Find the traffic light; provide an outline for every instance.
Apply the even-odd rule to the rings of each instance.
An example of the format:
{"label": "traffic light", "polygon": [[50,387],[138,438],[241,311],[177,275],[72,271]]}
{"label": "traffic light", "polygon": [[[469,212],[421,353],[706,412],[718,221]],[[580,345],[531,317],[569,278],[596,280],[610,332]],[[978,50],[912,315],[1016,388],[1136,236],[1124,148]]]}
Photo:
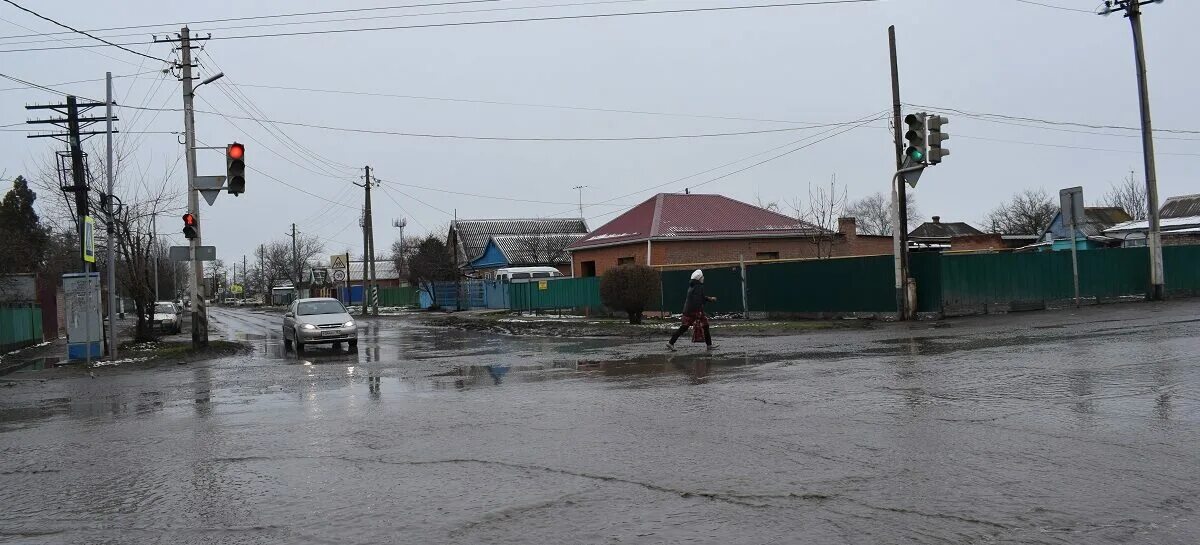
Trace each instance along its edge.
{"label": "traffic light", "polygon": [[923,113],[908,114],[905,119],[908,129],[905,134],[905,138],[908,143],[905,151],[904,166],[912,166],[923,164],[927,164],[928,154],[927,139],[928,135],[927,114]]}
{"label": "traffic light", "polygon": [[198,234],[197,228],[198,228],[197,220],[193,213],[185,213],[182,217],[184,222],[183,233],[188,240],[197,238]]}
{"label": "traffic light", "polygon": [[227,146],[227,170],[226,179],[228,192],[236,196],[245,191],[245,169],[244,156],[245,148],[243,144],[235,142]]}
{"label": "traffic light", "polygon": [[942,126],[949,122],[948,118],[943,117],[936,115],[928,115],[926,122],[928,129],[927,144],[928,142],[927,153],[928,164],[935,165],[942,161],[943,157],[950,154],[950,150],[942,147],[944,141],[951,137],[942,131]]}

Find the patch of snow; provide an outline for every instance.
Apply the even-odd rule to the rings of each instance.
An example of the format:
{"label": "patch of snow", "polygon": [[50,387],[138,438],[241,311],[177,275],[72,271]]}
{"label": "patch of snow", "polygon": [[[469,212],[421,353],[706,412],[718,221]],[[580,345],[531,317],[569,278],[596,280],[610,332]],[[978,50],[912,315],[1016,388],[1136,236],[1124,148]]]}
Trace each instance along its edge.
{"label": "patch of snow", "polygon": [[92,364],[93,367],[114,366],[121,364],[135,363],[148,361],[154,358],[151,356],[147,356],[145,357],[124,358],[117,360],[111,360],[97,361]]}
{"label": "patch of snow", "polygon": [[635,233],[610,233],[598,234],[587,238],[586,241],[593,241],[617,238],[621,238],[625,237],[636,236],[641,233],[633,232]]}

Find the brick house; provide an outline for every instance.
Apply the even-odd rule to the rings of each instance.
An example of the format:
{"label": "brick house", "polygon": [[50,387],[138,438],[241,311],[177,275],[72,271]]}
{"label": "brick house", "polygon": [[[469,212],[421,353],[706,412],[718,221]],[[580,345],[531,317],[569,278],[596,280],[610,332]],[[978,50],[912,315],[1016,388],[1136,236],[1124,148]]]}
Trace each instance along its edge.
{"label": "brick house", "polygon": [[[1160,224],[1161,238],[1163,246],[1200,244],[1200,194],[1170,197],[1160,207]],[[1139,221],[1131,221],[1113,226],[1103,231],[1103,235],[1120,240],[1123,247],[1142,247],[1147,245],[1146,237],[1150,223],[1146,220]]]}
{"label": "brick house", "polygon": [[689,267],[701,264],[737,262],[741,258],[751,261],[892,254],[892,237],[857,234],[855,218],[840,218],[837,231],[827,230],[794,218],[719,195],[662,193],[636,206],[569,246],[573,275],[579,277],[597,276],[620,264],[633,263],[661,267]]}

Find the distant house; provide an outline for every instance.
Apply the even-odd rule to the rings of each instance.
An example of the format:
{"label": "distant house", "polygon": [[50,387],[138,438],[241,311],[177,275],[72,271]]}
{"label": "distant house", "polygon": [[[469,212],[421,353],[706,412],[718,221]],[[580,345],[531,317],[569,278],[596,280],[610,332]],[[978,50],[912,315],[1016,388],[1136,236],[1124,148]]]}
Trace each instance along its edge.
{"label": "distant house", "polygon": [[[588,233],[586,222],[581,218],[567,219],[550,218],[546,219],[505,219],[455,220],[451,224],[446,243],[455,255],[457,265],[467,271],[485,275],[499,267],[501,262],[539,262],[535,265],[555,266],[569,275],[570,259],[565,249],[573,240]],[[481,260],[491,243],[498,238],[492,253],[487,259]]]}
{"label": "distant house", "polygon": [[574,275],[583,277],[603,275],[608,269],[628,263],[665,267],[697,267],[706,264],[782,259],[813,258],[824,256],[876,255],[892,253],[891,237],[858,235],[854,218],[840,218],[838,232],[821,228],[795,218],[719,195],[662,193],[648,199],[583,237],[569,247]]}
{"label": "distant house", "polygon": [[911,249],[937,248],[944,249],[950,247],[951,239],[955,237],[983,235],[983,232],[964,222],[942,222],[940,216],[933,216],[932,221],[923,223],[908,234],[909,243]]}
{"label": "distant house", "polygon": [[[401,278],[399,272],[397,271],[395,262],[389,259],[376,259],[374,263],[375,265],[375,271],[374,278],[377,280],[380,287],[394,287],[405,285],[406,280]],[[364,261],[362,260],[355,261],[351,260],[349,264],[349,281],[351,285],[361,285],[363,281]]]}
{"label": "distant house", "polygon": [[1122,243],[1119,239],[1106,235],[1105,230],[1131,220],[1129,214],[1119,207],[1086,207],[1083,220],[1076,223],[1076,232],[1073,237],[1069,225],[1064,224],[1061,210],[1055,214],[1049,225],[1038,237],[1039,242],[1029,248],[1043,251],[1070,251],[1073,239],[1077,249],[1082,250],[1116,246]]}
{"label": "distant house", "polygon": [[565,234],[531,235],[499,235],[491,237],[481,255],[468,264],[469,269],[485,277],[491,277],[498,269],[510,267],[547,266],[557,267],[564,275],[570,275],[570,256],[566,249],[587,234],[581,233],[567,233]]}
{"label": "distant house", "polygon": [[[1171,197],[1164,202],[1160,209],[1160,228],[1163,245],[1200,244],[1200,194]],[[1140,247],[1146,245],[1146,234],[1149,229],[1149,222],[1145,220],[1127,222],[1110,227],[1104,231],[1105,236],[1119,239],[1122,247]]]}

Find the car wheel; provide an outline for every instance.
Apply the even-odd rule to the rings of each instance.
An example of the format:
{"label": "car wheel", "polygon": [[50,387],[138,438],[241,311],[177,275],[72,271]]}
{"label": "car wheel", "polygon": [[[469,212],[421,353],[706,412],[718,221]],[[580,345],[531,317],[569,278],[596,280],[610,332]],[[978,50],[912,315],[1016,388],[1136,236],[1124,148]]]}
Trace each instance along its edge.
{"label": "car wheel", "polygon": [[357,350],[358,346],[358,341],[356,340],[352,340],[348,341],[348,348],[351,350]]}

